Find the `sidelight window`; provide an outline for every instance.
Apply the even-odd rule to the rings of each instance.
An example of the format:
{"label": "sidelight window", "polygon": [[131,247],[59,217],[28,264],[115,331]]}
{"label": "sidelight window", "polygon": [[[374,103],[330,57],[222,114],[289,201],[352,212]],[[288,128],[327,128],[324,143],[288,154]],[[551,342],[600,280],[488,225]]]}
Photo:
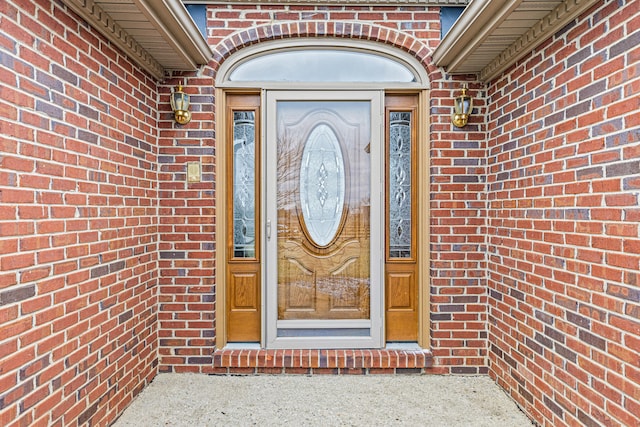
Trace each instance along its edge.
{"label": "sidelight window", "polygon": [[234,257],[241,258],[255,258],[256,244],[255,189],[256,185],[255,176],[255,113],[251,111],[233,111],[233,239]]}

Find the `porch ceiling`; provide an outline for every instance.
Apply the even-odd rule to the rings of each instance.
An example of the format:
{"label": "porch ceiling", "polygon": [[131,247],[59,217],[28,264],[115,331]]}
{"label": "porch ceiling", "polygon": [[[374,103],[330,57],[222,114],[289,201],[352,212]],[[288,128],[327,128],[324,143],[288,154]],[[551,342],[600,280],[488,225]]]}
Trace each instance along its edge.
{"label": "porch ceiling", "polygon": [[432,55],[436,65],[444,67],[449,74],[477,74],[481,80],[487,81],[497,76],[579,15],[599,0],[472,0]]}
{"label": "porch ceiling", "polygon": [[194,70],[200,65],[208,63],[212,55],[211,49],[181,2],[177,0],[61,0],[115,44],[122,49],[134,60],[157,79],[162,79],[168,70]]}

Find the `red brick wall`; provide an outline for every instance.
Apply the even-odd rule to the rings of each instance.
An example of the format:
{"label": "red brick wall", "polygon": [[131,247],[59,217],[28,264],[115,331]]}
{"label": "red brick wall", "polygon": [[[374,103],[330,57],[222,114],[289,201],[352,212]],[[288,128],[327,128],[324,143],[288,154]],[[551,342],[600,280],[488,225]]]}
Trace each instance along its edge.
{"label": "red brick wall", "polygon": [[[216,211],[214,115],[213,79],[211,69],[205,66],[200,73],[167,80],[167,85],[160,88],[162,93],[160,108],[165,110],[160,115],[158,144],[159,232],[159,351],[160,369],[164,372],[210,372],[213,362],[215,303],[215,217]],[[170,88],[182,81],[187,81],[185,91],[190,94],[192,119],[189,124],[182,126],[176,124],[170,111],[168,94]],[[202,178],[200,183],[186,183],[186,164],[191,161],[201,162]]]}
{"label": "red brick wall", "polygon": [[[216,201],[214,79],[219,63],[243,46],[278,37],[350,37],[381,42],[409,52],[425,65],[430,79],[431,210],[430,215],[432,373],[489,373],[542,425],[633,425],[640,415],[639,382],[640,318],[640,207],[639,30],[638,1],[603,1],[575,23],[565,28],[487,88],[470,80],[477,107],[470,125],[459,131],[450,125],[451,102],[461,85],[430,64],[430,54],[439,41],[438,8],[392,7],[210,6],[208,39],[217,52],[213,62],[196,73],[171,78],[158,85],[73,14],[54,2],[0,1],[0,424],[109,423],[155,374],[157,363],[163,371],[209,372],[215,336],[216,268],[215,261]],[[168,110],[169,88],[184,78],[192,97],[193,123],[177,126]],[[186,161],[202,161],[204,182],[186,185]]]}
{"label": "red brick wall", "polygon": [[0,425],[67,425],[77,424],[107,425],[156,373],[157,349],[157,155],[156,84],[86,24],[55,1],[2,0],[0,9]]}
{"label": "red brick wall", "polygon": [[[213,62],[195,75],[186,77],[188,91],[201,96],[195,100],[193,122],[182,128],[175,128],[169,114],[162,116],[159,147],[160,213],[160,370],[209,372],[215,336],[215,286],[223,286],[215,282],[215,200],[221,193],[215,186],[215,127],[220,126],[212,109],[215,70],[232,53],[256,42],[280,38],[311,37],[348,37],[393,45],[414,55],[428,70],[431,88],[431,154],[433,162],[431,172],[431,290],[432,298],[431,311],[432,347],[434,358],[433,372],[476,373],[487,372],[485,224],[486,212],[483,198],[485,158],[485,131],[482,117],[484,92],[472,83],[472,94],[478,97],[478,114],[464,130],[455,130],[450,122],[452,98],[459,93],[461,84],[444,75],[430,64],[430,53],[440,40],[439,8],[426,7],[325,7],[262,5],[211,5],[208,9],[209,43],[215,51]],[[198,184],[185,185],[185,162],[203,161],[204,181]],[[166,82],[174,86],[183,77]],[[164,97],[169,89],[162,87]],[[160,108],[166,108],[166,102],[161,102]]]}
{"label": "red brick wall", "polygon": [[488,262],[490,354],[491,375],[542,425],[637,426],[640,415],[640,114],[640,1],[602,1],[574,23],[565,27],[488,88],[489,133],[488,144]]}

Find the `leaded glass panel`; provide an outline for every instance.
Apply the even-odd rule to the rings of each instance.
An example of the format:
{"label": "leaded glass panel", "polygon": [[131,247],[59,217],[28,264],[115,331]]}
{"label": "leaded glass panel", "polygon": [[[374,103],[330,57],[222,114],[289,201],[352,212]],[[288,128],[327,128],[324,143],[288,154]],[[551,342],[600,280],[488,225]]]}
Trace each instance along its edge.
{"label": "leaded glass panel", "polygon": [[340,146],[335,134],[327,124],[319,124],[311,133],[305,145],[302,156],[300,175],[300,199],[303,217],[311,239],[319,246],[327,246],[334,238],[342,218],[345,194],[344,162]]}
{"label": "leaded glass panel", "polygon": [[390,247],[388,255],[392,258],[412,258],[411,250],[412,246],[412,214],[411,185],[412,181],[411,172],[411,151],[412,139],[411,126],[412,112],[390,112],[389,123],[389,226],[388,234]]}
{"label": "leaded glass panel", "polygon": [[233,243],[234,257],[245,258],[252,258],[256,256],[255,221],[255,185],[255,113],[251,111],[234,111],[233,117]]}

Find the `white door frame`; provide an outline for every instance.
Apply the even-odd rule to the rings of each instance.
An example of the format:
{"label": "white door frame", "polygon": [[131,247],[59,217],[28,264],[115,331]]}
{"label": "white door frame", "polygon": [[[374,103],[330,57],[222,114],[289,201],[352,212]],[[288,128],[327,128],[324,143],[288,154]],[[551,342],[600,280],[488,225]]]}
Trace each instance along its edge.
{"label": "white door frame", "polygon": [[[265,214],[263,220],[263,227],[265,234],[263,241],[263,309],[263,344],[268,348],[381,348],[384,344],[383,294],[384,262],[384,203],[383,199],[384,189],[383,141],[384,135],[383,109],[384,92],[376,90],[350,91],[314,91],[304,90],[290,91],[275,90],[264,92],[263,105],[265,141],[262,162],[262,169],[265,173],[262,183],[262,210]],[[285,100],[325,101],[365,101],[371,104],[371,139],[370,143],[371,177],[370,284],[370,320],[278,320],[277,269],[277,220],[276,185],[275,181],[277,164],[276,127],[276,102]],[[289,329],[304,328],[368,328],[369,332],[368,336],[312,337],[278,337],[278,327],[285,327]]]}

